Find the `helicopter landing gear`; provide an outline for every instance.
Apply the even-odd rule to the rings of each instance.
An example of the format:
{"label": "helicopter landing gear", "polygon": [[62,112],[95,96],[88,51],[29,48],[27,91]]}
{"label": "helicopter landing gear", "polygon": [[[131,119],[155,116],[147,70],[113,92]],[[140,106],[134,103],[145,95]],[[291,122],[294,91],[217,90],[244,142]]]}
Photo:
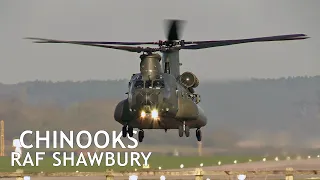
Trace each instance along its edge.
{"label": "helicopter landing gear", "polygon": [[190,135],[190,128],[187,126],[186,125],[184,120],[183,125],[179,126],[179,130],[178,128],[179,133],[179,137],[182,137],[184,133],[186,137],[189,137]]}
{"label": "helicopter landing gear", "polygon": [[138,133],[138,138],[139,142],[142,142],[144,137],[144,131],[142,130],[141,129]]}
{"label": "helicopter landing gear", "polygon": [[127,137],[127,133],[129,136],[129,137],[133,137],[133,128],[131,126],[125,125],[122,127],[122,137]]}
{"label": "helicopter landing gear", "polygon": [[133,137],[133,133],[134,135],[133,131],[133,127],[129,126],[128,127],[128,131],[129,137]]}
{"label": "helicopter landing gear", "polygon": [[183,126],[179,126],[178,133],[179,131],[179,137],[182,137],[184,132]]}
{"label": "helicopter landing gear", "polygon": [[185,130],[184,133],[185,131],[185,136],[188,137],[190,136],[190,130],[189,126],[185,126]]}
{"label": "helicopter landing gear", "polygon": [[126,137],[127,135],[127,125],[124,125],[122,128],[122,137]]}
{"label": "helicopter landing gear", "polygon": [[196,137],[199,142],[202,140],[202,134],[200,129],[198,128],[196,131]]}

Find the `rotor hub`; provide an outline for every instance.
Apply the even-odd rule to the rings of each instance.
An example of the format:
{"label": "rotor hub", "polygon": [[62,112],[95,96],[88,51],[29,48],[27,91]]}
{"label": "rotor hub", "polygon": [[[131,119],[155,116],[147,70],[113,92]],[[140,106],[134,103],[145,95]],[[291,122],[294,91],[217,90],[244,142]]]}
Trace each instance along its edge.
{"label": "rotor hub", "polygon": [[174,41],[172,40],[171,42],[170,40],[166,41],[159,40],[158,43],[159,47],[164,47],[168,48],[177,46],[181,45],[179,46],[184,46],[185,42],[184,40]]}

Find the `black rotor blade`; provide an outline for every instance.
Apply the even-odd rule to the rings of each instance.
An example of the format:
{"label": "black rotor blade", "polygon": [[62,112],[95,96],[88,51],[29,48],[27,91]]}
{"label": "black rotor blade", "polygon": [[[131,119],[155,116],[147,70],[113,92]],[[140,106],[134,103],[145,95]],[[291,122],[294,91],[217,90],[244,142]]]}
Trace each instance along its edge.
{"label": "black rotor blade", "polygon": [[238,44],[255,42],[259,42],[276,41],[296,40],[298,40],[310,38],[303,34],[293,34],[289,35],[284,35],[276,36],[264,37],[245,39],[228,40],[212,41],[189,41],[184,44],[195,44],[193,45],[192,45],[181,47],[181,49],[202,49],[214,47],[231,45]]}
{"label": "black rotor blade", "polygon": [[38,38],[26,38],[29,39],[38,40],[34,43],[62,43],[71,44],[82,45],[98,47],[113,49],[122,50],[132,52],[138,52],[136,53],[145,52],[152,52],[159,51],[159,48],[140,47],[122,46],[114,46],[98,44],[90,44],[78,42],[66,41],[54,40],[50,40]]}
{"label": "black rotor blade", "polygon": [[166,20],[167,36],[167,40],[170,41],[179,40],[181,38],[181,34],[183,23],[185,23],[185,21],[183,20]]}
{"label": "black rotor blade", "polygon": [[[63,41],[66,42],[74,43],[89,44],[103,44],[120,45],[144,45],[142,44],[149,45],[156,45],[160,43],[158,42],[120,42],[104,41]],[[38,43],[48,43],[50,40],[50,43],[62,43],[58,40],[49,39],[39,38],[35,38],[29,37],[25,39],[38,40],[37,44]],[[44,41],[46,42],[43,42]],[[57,42],[58,41],[60,42]]]}

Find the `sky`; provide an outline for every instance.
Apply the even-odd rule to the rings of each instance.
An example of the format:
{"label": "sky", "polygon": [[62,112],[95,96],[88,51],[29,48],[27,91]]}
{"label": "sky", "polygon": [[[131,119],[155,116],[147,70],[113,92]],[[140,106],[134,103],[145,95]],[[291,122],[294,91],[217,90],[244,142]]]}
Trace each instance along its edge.
{"label": "sky", "polygon": [[157,0],[137,0],[133,1],[121,0],[116,1],[106,0],[46,0],[0,0],[0,82],[10,84],[26,81],[40,80],[63,81],[68,80],[79,81],[93,79],[101,80],[130,78],[133,73],[139,72],[139,54],[109,49],[63,44],[35,44],[23,37],[37,37],[64,40],[146,41],[165,40],[164,19],[181,19],[187,21],[183,33],[182,40],[217,40],[269,36],[296,33],[304,33],[312,38],[299,41],[252,43],[200,50],[180,50],[181,71],[192,71],[201,81],[254,78],[273,78],[293,76],[312,76],[320,74],[320,22],[319,0],[277,0],[203,0],[199,1],[189,0]]}

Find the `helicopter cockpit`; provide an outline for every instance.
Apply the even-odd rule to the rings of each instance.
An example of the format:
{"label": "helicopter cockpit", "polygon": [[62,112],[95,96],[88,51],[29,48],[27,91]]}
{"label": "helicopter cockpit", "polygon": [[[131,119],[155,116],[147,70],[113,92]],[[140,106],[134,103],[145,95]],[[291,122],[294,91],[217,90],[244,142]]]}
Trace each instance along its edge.
{"label": "helicopter cockpit", "polygon": [[129,81],[129,88],[134,89],[161,89],[165,88],[165,84],[164,79],[160,76],[153,80],[143,80],[141,75],[139,73],[138,75],[134,75],[131,81],[130,83]]}
{"label": "helicopter cockpit", "polygon": [[160,76],[155,78],[156,79],[146,79],[140,78],[138,74],[137,76],[133,77],[129,83],[129,91],[128,95],[130,106],[133,109],[146,108],[146,106],[156,106],[162,103],[163,99],[163,98],[167,98],[171,95],[170,94],[166,88],[167,86],[165,85],[164,78]]}
{"label": "helicopter cockpit", "polygon": [[132,88],[137,89],[141,89],[145,88],[154,89],[163,89],[165,86],[164,80],[160,79],[155,79],[157,80],[145,80],[147,81],[140,80],[136,80],[134,83],[134,87]]}

